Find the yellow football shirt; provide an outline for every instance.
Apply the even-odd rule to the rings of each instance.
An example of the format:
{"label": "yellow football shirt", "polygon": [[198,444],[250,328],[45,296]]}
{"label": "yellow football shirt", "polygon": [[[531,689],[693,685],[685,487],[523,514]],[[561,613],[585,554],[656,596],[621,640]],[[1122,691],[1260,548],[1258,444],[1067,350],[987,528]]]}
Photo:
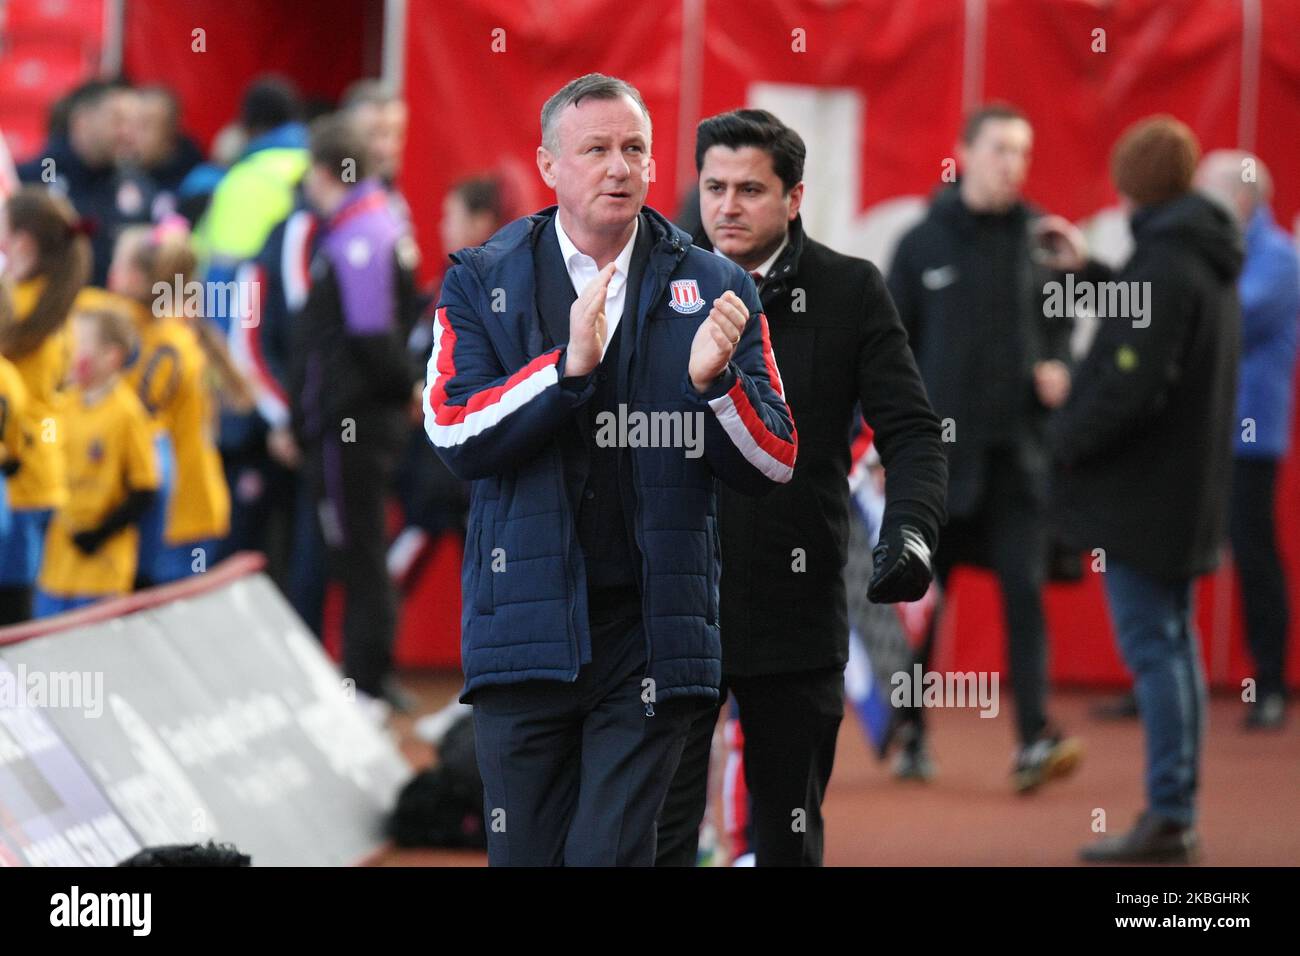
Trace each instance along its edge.
{"label": "yellow football shirt", "polygon": [[71,540],[76,533],[97,528],[124,501],[130,491],[158,489],[160,478],[148,415],[128,384],[120,378],[105,395],[90,403],[77,387],[68,389],[63,410],[65,462],[69,494],[67,503],[54,514],[46,537],[44,558],[38,581],[40,589],[54,596],[101,596],[129,593],[134,582],[138,557],[138,529],[132,525],[108,539],[94,555],[84,555]]}
{"label": "yellow football shirt", "polygon": [[223,538],[229,531],[230,497],[216,444],[217,419],[207,381],[208,363],[196,334],[183,319],[168,317],[154,319],[142,305],[134,312],[140,340],[139,354],[126,376],[155,423],[169,435],[175,461],[174,479],[164,527],[164,543],[177,545],[213,538]]}
{"label": "yellow football shirt", "polygon": [[[24,383],[28,399],[21,421],[25,437],[20,456],[24,463],[8,485],[11,508],[25,510],[56,508],[67,499],[61,447],[61,424],[57,413],[59,392],[66,376],[69,362],[69,344],[66,325],[49,335],[42,344],[30,353],[12,360]],[[18,283],[14,289],[15,314],[19,321],[25,321],[34,308],[44,288],[45,279],[35,278]]]}
{"label": "yellow football shirt", "polygon": [[13,459],[22,459],[25,446],[24,420],[27,412],[27,396],[26,387],[20,374],[13,363],[0,356],[0,447],[0,463]]}

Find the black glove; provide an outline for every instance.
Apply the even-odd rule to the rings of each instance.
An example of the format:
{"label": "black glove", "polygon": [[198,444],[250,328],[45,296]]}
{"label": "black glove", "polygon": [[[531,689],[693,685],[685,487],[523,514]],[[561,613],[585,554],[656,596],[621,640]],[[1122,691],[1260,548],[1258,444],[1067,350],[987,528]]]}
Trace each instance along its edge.
{"label": "black glove", "polygon": [[109,536],[100,529],[82,531],[73,535],[73,543],[82,553],[88,556],[96,553],[102,546]]}
{"label": "black glove", "polygon": [[932,579],[931,553],[923,535],[913,525],[903,524],[882,530],[880,542],[873,552],[874,568],[868,589],[868,600],[878,604],[916,601],[924,596]]}
{"label": "black glove", "polygon": [[82,531],[73,535],[73,544],[85,555],[93,555],[102,547],[105,542],[129,525],[139,523],[157,493],[153,490],[134,490],[129,492],[123,502],[106,517],[99,527]]}
{"label": "black glove", "polygon": [[21,465],[20,459],[11,457],[6,459],[0,466],[0,472],[6,477],[11,477],[18,472]]}

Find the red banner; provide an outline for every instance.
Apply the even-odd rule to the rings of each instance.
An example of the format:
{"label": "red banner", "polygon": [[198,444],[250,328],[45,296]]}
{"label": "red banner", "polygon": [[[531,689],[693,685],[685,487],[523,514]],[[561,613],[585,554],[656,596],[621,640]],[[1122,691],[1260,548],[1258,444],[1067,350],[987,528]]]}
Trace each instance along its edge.
{"label": "red banner", "polygon": [[264,73],[280,73],[296,82],[307,99],[332,103],[350,82],[378,68],[382,0],[322,0],[305,5],[266,0],[188,0],[184,3],[131,0],[125,4],[123,63],[126,74],[136,83],[159,83],[174,89],[181,101],[185,128],[205,146],[222,127],[237,118],[241,94],[249,81]]}

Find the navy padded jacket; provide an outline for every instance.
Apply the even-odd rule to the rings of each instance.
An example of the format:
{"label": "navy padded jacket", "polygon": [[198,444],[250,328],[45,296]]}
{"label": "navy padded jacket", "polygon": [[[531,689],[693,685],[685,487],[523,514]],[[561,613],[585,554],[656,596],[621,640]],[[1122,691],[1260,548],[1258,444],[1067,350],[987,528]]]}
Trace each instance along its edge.
{"label": "navy padded jacket", "polygon": [[[572,503],[581,489],[569,488],[559,435],[595,390],[594,375],[564,379],[568,316],[540,316],[534,286],[534,245],[556,211],[552,207],[506,225],[484,245],[458,252],[441,288],[424,399],[426,433],[451,472],[473,483],[462,578],[462,663],[466,679],[461,699],[468,702],[477,688],[540,679],[572,681],[591,657],[584,558],[577,537]],[[648,661],[644,698],[652,702],[685,695],[717,699],[721,672],[718,615],[720,570],[714,478],[745,493],[760,494],[791,479],[798,444],[755,286],[740,266],[692,245],[689,235],[646,206],[640,219],[652,242],[637,302],[625,305],[624,335],[635,332],[627,381],[620,381],[620,399],[630,411],[696,413],[703,426],[703,455],[689,458],[682,447],[633,447],[630,455],[636,499],[635,532],[643,559],[641,592]],[[705,394],[696,393],[686,372],[693,337],[716,297],[735,291],[751,314],[728,369]]]}

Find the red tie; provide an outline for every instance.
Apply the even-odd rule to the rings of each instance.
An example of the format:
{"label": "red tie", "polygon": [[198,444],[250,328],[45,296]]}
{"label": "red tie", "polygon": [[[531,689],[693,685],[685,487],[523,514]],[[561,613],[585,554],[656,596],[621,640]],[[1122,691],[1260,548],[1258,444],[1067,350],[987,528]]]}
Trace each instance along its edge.
{"label": "red tie", "polygon": [[761,273],[753,271],[748,274],[752,278],[756,285],[761,283],[763,277]]}

